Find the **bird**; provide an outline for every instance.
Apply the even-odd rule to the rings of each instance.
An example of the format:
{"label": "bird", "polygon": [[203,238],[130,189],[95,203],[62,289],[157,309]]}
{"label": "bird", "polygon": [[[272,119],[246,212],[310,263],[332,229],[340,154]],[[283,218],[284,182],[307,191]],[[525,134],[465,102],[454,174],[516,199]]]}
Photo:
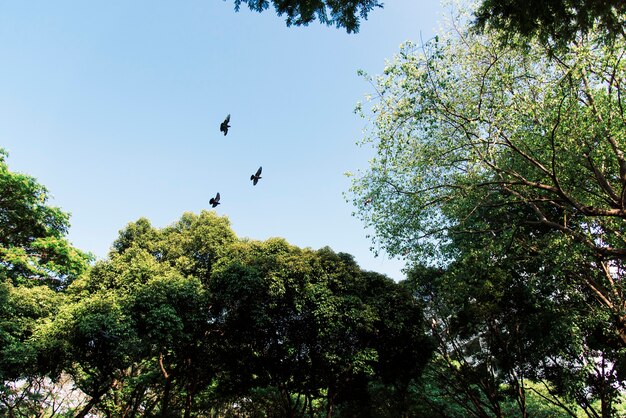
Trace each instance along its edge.
{"label": "bird", "polygon": [[212,206],[214,208],[221,203],[219,203],[220,197],[220,193],[218,192],[215,197],[216,198],[211,198],[209,202]]}
{"label": "bird", "polygon": [[230,114],[228,114],[224,121],[220,124],[220,132],[224,132],[224,136],[226,136],[228,132],[228,128],[230,128],[230,124],[229,126],[228,124],[230,120]]}
{"label": "bird", "polygon": [[372,198],[371,197],[367,197],[369,198],[365,199],[364,204],[366,206],[372,202]]}
{"label": "bird", "polygon": [[262,167],[259,167],[255,174],[251,175],[250,180],[253,181],[253,185],[256,185],[259,179],[263,178],[261,177]]}

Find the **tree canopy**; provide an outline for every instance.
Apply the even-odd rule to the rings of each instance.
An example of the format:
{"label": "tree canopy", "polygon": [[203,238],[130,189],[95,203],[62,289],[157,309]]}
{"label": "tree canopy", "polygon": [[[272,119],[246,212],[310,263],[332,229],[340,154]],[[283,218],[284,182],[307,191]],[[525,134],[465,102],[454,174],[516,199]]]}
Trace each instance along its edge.
{"label": "tree canopy", "polygon": [[624,383],[623,365],[626,342],[624,283],[626,192],[624,149],[626,127],[623,100],[626,71],[623,59],[626,37],[616,36],[607,41],[607,29],[598,24],[558,48],[537,36],[528,38],[524,49],[501,41],[511,34],[492,26],[479,33],[471,27],[472,11],[461,9],[442,33],[423,45],[405,44],[379,77],[368,77],[376,93],[367,112],[361,103],[356,109],[373,121],[362,143],[376,151],[368,170],[354,175],[351,191],[355,212],[373,231],[374,242],[392,254],[404,257],[415,266],[429,265],[433,270],[418,270],[410,280],[418,300],[423,300],[438,347],[431,375],[435,381],[449,383],[432,389],[439,398],[451,397],[460,406],[478,416],[506,415],[503,392],[516,393],[519,416],[529,413],[527,381],[546,382],[545,400],[556,393],[576,402],[577,408],[555,401],[567,415],[580,408],[590,415],[611,416]]}
{"label": "tree canopy", "polygon": [[511,40],[513,35],[521,35],[524,39],[535,38],[545,41],[549,41],[561,46],[573,41],[578,37],[594,31],[596,26],[600,27],[606,37],[612,40],[615,36],[626,37],[626,5],[623,1],[613,0],[529,0],[523,3],[513,0],[483,0],[476,12],[476,25],[479,29],[483,30],[489,27],[502,31],[503,39]]}
{"label": "tree canopy", "polygon": [[[626,215],[626,164],[622,147],[626,121],[622,104],[626,68],[622,60],[624,39],[608,46],[592,36],[551,60],[545,48],[538,44],[526,51],[503,48],[496,40],[497,34],[478,35],[459,28],[448,35],[436,38],[421,49],[408,43],[374,83],[379,94],[371,110],[375,116],[373,132],[364,140],[376,147],[378,154],[368,171],[354,181],[353,191],[359,216],[376,229],[376,238],[393,254],[453,260],[455,249],[453,238],[456,234],[492,234],[505,247],[519,232],[520,226],[533,226],[552,233],[554,247],[567,246],[570,254],[580,254],[579,262],[587,263],[589,274],[577,277],[579,281],[586,284],[606,307],[621,317],[621,285],[615,278],[626,252],[626,242],[623,238]],[[489,211],[492,216],[509,216],[512,222],[495,228],[471,216],[479,211]],[[615,324],[621,335],[626,336],[620,318]],[[372,204],[362,204],[369,197]]]}
{"label": "tree canopy", "polygon": [[[286,15],[286,25],[305,26],[317,19],[322,23],[328,25],[334,25],[338,28],[345,28],[348,33],[355,33],[359,31],[360,23],[360,19],[367,19],[369,13],[376,7],[382,8],[384,5],[377,0],[315,0],[311,1],[297,0],[272,0],[271,3],[274,7],[276,12],[279,16]],[[271,2],[267,0],[235,0],[235,7],[238,11],[242,3],[247,4],[250,9],[254,11],[261,12],[269,8]]]}
{"label": "tree canopy", "polygon": [[24,284],[31,286],[44,284],[54,289],[65,287],[86,270],[88,256],[72,246],[64,237],[69,227],[69,215],[58,208],[47,205],[49,194],[47,189],[30,176],[10,171],[5,160],[7,156],[6,151],[0,150],[0,281],[8,281],[15,285]]}
{"label": "tree canopy", "polygon": [[69,225],[68,215],[59,209],[48,205],[49,195],[47,189],[30,176],[10,171],[6,162],[7,153],[0,149],[0,377],[4,379],[18,378],[32,370],[36,361],[36,353],[29,340],[38,322],[54,314],[58,308],[59,292],[87,271],[89,256],[72,246],[65,237]]}
{"label": "tree canopy", "polygon": [[[57,296],[39,297],[40,303],[48,303],[51,314],[41,315],[22,340],[31,366],[15,365],[20,374],[3,376],[35,380],[45,375],[55,380],[64,373],[87,398],[73,410],[78,418],[93,413],[114,416],[194,416],[198,412],[214,410],[224,414],[235,413],[234,404],[252,413],[280,416],[319,416],[372,407],[370,384],[392,389],[397,399],[408,399],[410,384],[426,365],[433,347],[422,325],[422,310],[412,294],[385,276],[361,270],[350,255],[326,249],[300,249],[277,237],[261,242],[236,238],[226,218],[204,210],[199,214],[186,213],[169,227],[155,228],[144,217],[123,228],[107,259],[96,262],[87,273],[77,278]],[[0,405],[17,398],[9,393],[0,397]],[[9,310],[7,324],[15,325],[16,313]],[[406,404],[399,401],[397,411],[406,410]],[[15,303],[23,312],[31,308],[20,304]],[[3,292],[0,301],[8,299]]]}

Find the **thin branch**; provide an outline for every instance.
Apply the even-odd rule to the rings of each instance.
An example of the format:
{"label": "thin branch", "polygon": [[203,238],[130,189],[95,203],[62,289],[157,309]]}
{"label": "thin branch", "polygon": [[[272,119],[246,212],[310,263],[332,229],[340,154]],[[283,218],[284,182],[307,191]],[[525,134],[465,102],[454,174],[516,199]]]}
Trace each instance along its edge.
{"label": "thin branch", "polygon": [[[623,186],[626,186],[626,159],[623,152],[619,147],[619,145],[610,132],[604,129],[607,141],[609,142],[618,161],[620,173],[620,178]],[[586,70],[582,68],[582,79],[585,87],[584,92],[589,102],[589,105],[593,112],[598,123],[602,126],[604,125],[604,120],[596,104],[590,88]]]}

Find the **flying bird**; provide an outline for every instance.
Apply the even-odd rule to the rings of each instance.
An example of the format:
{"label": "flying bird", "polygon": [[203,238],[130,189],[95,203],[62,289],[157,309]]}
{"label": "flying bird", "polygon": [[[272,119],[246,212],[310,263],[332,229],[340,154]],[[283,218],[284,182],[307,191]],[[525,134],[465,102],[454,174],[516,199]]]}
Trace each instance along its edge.
{"label": "flying bird", "polygon": [[250,180],[253,181],[253,185],[256,185],[259,179],[263,178],[261,177],[262,167],[259,167],[255,174],[251,175]]}
{"label": "flying bird", "polygon": [[230,124],[229,126],[228,124],[230,120],[230,114],[228,114],[224,121],[220,124],[220,132],[224,132],[224,136],[226,136],[228,132],[228,128],[230,128]]}
{"label": "flying bird", "polygon": [[220,193],[218,192],[215,197],[216,198],[211,198],[209,202],[212,206],[214,208],[221,203],[219,203],[220,197]]}

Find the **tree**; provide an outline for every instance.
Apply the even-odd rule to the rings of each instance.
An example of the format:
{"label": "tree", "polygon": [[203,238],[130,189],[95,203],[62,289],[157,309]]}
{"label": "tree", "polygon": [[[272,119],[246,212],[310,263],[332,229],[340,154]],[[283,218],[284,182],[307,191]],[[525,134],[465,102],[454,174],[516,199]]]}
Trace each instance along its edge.
{"label": "tree", "polygon": [[309,379],[312,335],[311,319],[303,308],[309,279],[314,273],[311,266],[311,251],[303,251],[288,244],[283,239],[271,239],[265,242],[241,242],[233,245],[228,254],[217,266],[209,286],[213,316],[222,335],[218,358],[220,362],[218,382],[218,390],[225,399],[242,399],[252,395],[277,398],[274,413],[286,416],[299,416],[317,394]]}
{"label": "tree", "polygon": [[373,272],[363,272],[359,280],[353,283],[353,292],[375,313],[374,336],[370,344],[375,350],[378,360],[372,365],[373,373],[367,380],[367,390],[357,396],[349,395],[347,405],[341,405],[341,411],[345,411],[347,416],[356,416],[404,417],[415,416],[414,410],[416,401],[413,390],[431,359],[431,355],[435,347],[434,342],[427,334],[428,327],[422,305],[415,298],[409,287],[395,282],[383,275]]}
{"label": "tree", "polygon": [[[622,59],[626,38],[607,44],[602,41],[602,33],[593,33],[555,55],[536,42],[523,51],[500,45],[497,33],[477,34],[469,31],[461,18],[455,21],[449,32],[424,45],[421,52],[409,43],[375,82],[379,101],[373,106],[374,128],[364,141],[378,149],[369,171],[354,179],[352,190],[357,214],[376,231],[375,239],[392,254],[447,264],[459,255],[453,241],[455,235],[476,236],[486,233],[504,254],[509,242],[520,233],[529,233],[526,243],[532,251],[537,228],[549,239],[540,242],[556,251],[564,268],[575,265],[568,279],[588,289],[610,318],[612,330],[626,347],[626,317],[624,313],[623,262],[626,255],[626,160],[623,149],[626,116],[623,109],[623,90],[626,79],[626,67]],[[496,227],[471,216],[478,211],[486,211],[490,217],[504,216],[513,221]]]}
{"label": "tree", "polygon": [[[40,353],[32,337],[39,323],[56,314],[64,299],[62,292],[69,284],[86,273],[89,267],[90,256],[73,247],[65,238],[69,225],[69,215],[57,208],[48,205],[49,192],[31,176],[10,171],[6,162],[7,153],[0,149],[0,378],[5,389],[18,386],[30,391],[41,387],[41,381],[48,371],[39,363]],[[1,391],[0,403],[5,403],[5,396],[31,396],[32,392],[17,393]],[[21,380],[27,384],[19,386],[10,384]]]}
{"label": "tree", "polygon": [[126,371],[137,357],[139,348],[137,336],[132,325],[132,320],[124,309],[124,299],[114,292],[99,292],[91,296],[65,305],[54,318],[41,324],[34,337],[40,347],[40,352],[46,357],[41,360],[49,370],[69,373],[78,388],[90,396],[90,400],[77,412],[76,417],[85,417],[95,407],[101,405],[109,392],[123,380]]}
{"label": "tree", "polygon": [[[369,12],[375,7],[384,7],[378,0],[315,0],[311,1],[297,0],[271,0],[276,11],[279,16],[286,15],[286,20],[287,26],[296,25],[296,26],[307,25],[317,18],[321,23],[329,25],[335,25],[337,28],[344,27],[348,33],[354,33],[358,32],[360,24],[358,19],[367,19]],[[267,9],[271,2],[267,0],[235,0],[235,9],[238,11],[242,3],[247,4],[251,10],[261,12]]]}
{"label": "tree", "polygon": [[48,349],[73,377],[78,386],[93,399],[83,410],[84,415],[92,408],[114,415],[152,413],[162,416],[191,416],[197,394],[206,389],[215,376],[211,352],[214,335],[205,286],[208,282],[212,267],[235,239],[227,219],[208,212],[198,214],[186,213],[175,223],[162,229],[153,228],[145,217],[130,224],[119,233],[107,260],[96,263],[88,276],[74,282],[67,290],[70,300],[63,313],[40,329],[40,339],[48,344]]}
{"label": "tree", "polygon": [[[329,417],[336,413],[354,416],[370,407],[369,383],[376,381],[389,385],[397,384],[402,392],[407,381],[420,375],[432,349],[422,329],[421,310],[409,293],[404,292],[391,280],[381,275],[361,271],[350,255],[324,248],[316,251],[289,246],[283,239],[271,239],[264,242],[244,242],[234,245],[230,254],[222,259],[214,272],[210,288],[214,316],[223,332],[220,373],[218,377],[218,388],[226,399],[230,396],[238,402],[243,399],[260,396],[264,404],[274,396],[278,401],[267,414],[283,416],[316,416],[315,410],[324,406],[324,415]],[[401,400],[397,404],[398,411],[405,407]]]}
{"label": "tree", "polygon": [[479,239],[472,251],[465,251],[463,256],[445,269],[418,267],[412,269],[405,284],[413,289],[416,298],[424,303],[426,320],[437,343],[435,360],[424,375],[429,385],[438,389],[425,399],[439,408],[449,408],[445,404],[455,403],[465,411],[477,416],[532,416],[533,400],[552,407],[551,416],[577,416],[585,412],[592,416],[614,416],[613,406],[623,384],[616,366],[621,356],[615,349],[616,338],[606,334],[606,320],[598,309],[593,309],[593,296],[564,276],[557,266],[537,256],[531,264],[525,247],[515,241],[505,256],[477,249],[489,243]]}
{"label": "tree", "polygon": [[[409,382],[421,373],[432,349],[422,328],[422,311],[408,291],[382,275],[362,271],[351,256],[325,248],[318,251],[294,247],[278,237],[261,242],[237,239],[226,218],[204,210],[199,214],[186,213],[169,227],[155,228],[143,218],[124,227],[106,259],[95,263],[89,270],[59,292],[46,286],[0,286],[0,302],[8,307],[9,320],[0,324],[15,334],[23,323],[15,316],[33,316],[24,345],[7,351],[6,359],[22,358],[19,363],[4,368],[20,372],[14,376],[69,376],[87,399],[71,413],[80,418],[92,414],[111,416],[186,417],[234,409],[267,416],[352,416],[374,402],[371,387],[394,394],[398,401],[396,411],[407,411],[406,394]],[[12,385],[0,399],[1,411],[17,409]],[[29,398],[20,407],[29,412],[38,405]]]}
{"label": "tree", "polygon": [[44,284],[53,289],[62,289],[87,270],[89,256],[73,247],[64,237],[69,227],[69,215],[58,208],[47,205],[49,194],[47,189],[30,176],[9,171],[6,161],[7,153],[0,148],[0,281],[29,286]]}
{"label": "tree", "polygon": [[623,39],[626,35],[626,5],[623,1],[611,0],[530,0],[523,3],[513,0],[483,0],[476,12],[476,27],[481,30],[488,28],[493,28],[501,32],[502,38],[510,40],[514,35],[520,35],[524,39],[537,38],[544,42],[552,42],[562,47],[582,35],[586,35],[595,30],[596,25],[601,28],[609,40],[620,35]]}

